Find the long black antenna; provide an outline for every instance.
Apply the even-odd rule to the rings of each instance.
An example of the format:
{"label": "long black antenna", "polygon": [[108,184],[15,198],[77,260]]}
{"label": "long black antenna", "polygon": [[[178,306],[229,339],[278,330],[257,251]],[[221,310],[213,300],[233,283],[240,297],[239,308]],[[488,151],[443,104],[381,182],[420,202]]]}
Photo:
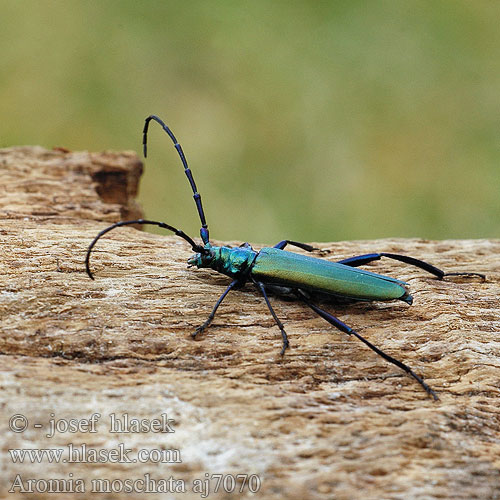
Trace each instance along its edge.
{"label": "long black antenna", "polygon": [[178,236],[187,241],[195,252],[202,253],[208,252],[205,248],[195,243],[193,239],[182,231],[177,229],[174,227],[162,222],[140,219],[136,220],[118,222],[106,228],[100,232],[98,234],[91,243],[88,248],[85,261],[87,275],[92,279],[94,279],[93,275],[90,269],[90,256],[93,248],[99,239],[108,232],[118,227],[136,224],[146,224],[155,225],[173,232]]}
{"label": "long black antenna", "polygon": [[205,244],[209,243],[209,233],[201,200],[201,196],[198,192],[192,173],[189,167],[181,146],[168,126],[156,115],[151,115],[146,118],[143,133],[143,147],[144,157],[147,157],[147,136],[149,123],[152,119],[157,122],[169,136],[173,142],[183,164],[185,173],[187,177],[193,192],[193,196],[201,222],[200,235],[203,242]]}

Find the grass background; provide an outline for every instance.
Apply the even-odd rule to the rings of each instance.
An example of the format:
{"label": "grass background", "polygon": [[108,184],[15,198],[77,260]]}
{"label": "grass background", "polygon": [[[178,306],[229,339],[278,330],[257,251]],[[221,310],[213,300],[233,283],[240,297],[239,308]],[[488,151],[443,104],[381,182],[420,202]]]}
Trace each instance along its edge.
{"label": "grass background", "polygon": [[[285,238],[308,241],[389,237],[468,238],[500,236],[500,3],[479,0],[429,1],[422,0],[326,1],[254,0],[250,2],[191,0],[183,2],[152,0],[49,1],[0,0],[0,146],[39,144],[47,147],[62,146],[75,150],[132,149],[140,152],[143,118],[155,112],[169,124],[181,142],[201,192],[213,238],[273,243]],[[151,128],[150,147],[140,197],[148,217],[166,221],[196,236],[199,224],[188,184],[171,143],[158,127]]]}

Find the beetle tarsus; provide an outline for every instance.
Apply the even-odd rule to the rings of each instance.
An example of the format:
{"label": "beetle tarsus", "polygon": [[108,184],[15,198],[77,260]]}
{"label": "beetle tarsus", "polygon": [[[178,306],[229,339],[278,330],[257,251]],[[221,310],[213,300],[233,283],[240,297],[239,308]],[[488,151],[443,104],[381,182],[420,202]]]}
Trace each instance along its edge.
{"label": "beetle tarsus", "polygon": [[192,339],[195,339],[197,336],[198,335],[204,331],[205,329],[210,323],[211,322],[207,321],[205,323],[196,328],[196,330],[192,333],[191,334]]}
{"label": "beetle tarsus", "polygon": [[[283,356],[288,348],[290,347],[288,339],[286,337],[286,340],[284,340],[282,348],[280,352],[280,355]],[[285,334],[286,336],[286,333]]]}
{"label": "beetle tarsus", "polygon": [[475,277],[480,278],[483,282],[486,281],[486,275],[480,273],[472,272],[447,272],[449,273],[444,273],[443,278],[446,277],[452,276],[461,277]]}

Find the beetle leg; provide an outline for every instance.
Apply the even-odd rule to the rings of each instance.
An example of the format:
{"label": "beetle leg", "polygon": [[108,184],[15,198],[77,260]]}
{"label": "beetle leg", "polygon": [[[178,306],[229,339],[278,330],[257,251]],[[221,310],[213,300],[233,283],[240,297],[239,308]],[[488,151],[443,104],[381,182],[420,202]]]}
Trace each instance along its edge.
{"label": "beetle leg", "polygon": [[284,326],[275,313],[268,298],[265,288],[263,283],[252,279],[252,280],[256,286],[261,292],[265,300],[269,310],[281,332],[282,336],[283,344],[282,350],[281,350],[280,354],[283,355],[288,347],[289,347],[289,343],[287,335]]}
{"label": "beetle leg", "polygon": [[238,284],[241,282],[236,279],[231,282],[230,284],[222,294],[217,301],[214,307],[207,320],[203,324],[196,328],[196,329],[191,335],[193,339],[200,333],[210,325],[214,318],[217,310],[220,305],[229,292]]}
{"label": "beetle leg", "polygon": [[348,335],[353,335],[384,359],[389,362],[397,366],[403,370],[409,375],[415,379],[434,400],[438,400],[439,398],[430,386],[424,382],[422,378],[415,373],[410,367],[398,360],[387,354],[364,338],[350,327],[329,313],[311,303],[306,297],[301,290],[296,290],[295,293],[301,300],[320,316],[332,325]]}
{"label": "beetle leg", "polygon": [[273,247],[282,250],[288,245],[295,246],[309,252],[313,251],[317,250],[315,251],[321,250],[308,244],[303,243],[290,240],[282,240]]}
{"label": "beetle leg", "polygon": [[434,275],[439,279],[448,276],[475,276],[484,280],[487,278],[483,274],[472,272],[445,272],[430,264],[421,260],[408,256],[383,252],[379,253],[367,254],[353,257],[338,261],[338,263],[354,267],[360,266],[376,260],[380,260],[383,256],[391,259],[400,261],[414,266],[424,270]]}

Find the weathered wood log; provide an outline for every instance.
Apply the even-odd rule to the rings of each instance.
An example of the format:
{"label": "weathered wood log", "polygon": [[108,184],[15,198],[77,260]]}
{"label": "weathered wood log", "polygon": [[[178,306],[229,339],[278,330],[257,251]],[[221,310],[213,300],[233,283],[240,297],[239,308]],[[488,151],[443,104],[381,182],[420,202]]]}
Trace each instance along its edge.
{"label": "weathered wood log", "polygon": [[[228,295],[211,327],[195,341],[189,335],[205,319],[229,279],[206,270],[187,270],[186,261],[192,252],[182,240],[121,227],[98,242],[92,261],[96,281],[87,278],[83,264],[87,246],[98,231],[114,221],[140,216],[134,199],[142,166],[135,153],[75,153],[24,147],[0,150],[1,284],[0,290],[2,403],[1,407],[2,469],[0,496],[6,497],[9,489],[20,493],[30,479],[67,479],[65,498],[77,497],[77,478],[82,479],[87,496],[100,485],[91,480],[115,480],[113,498],[135,498],[124,491],[127,485],[139,491],[144,477],[183,480],[186,491],[175,498],[201,498],[193,486],[215,474],[256,474],[261,482],[257,498],[321,499],[496,498],[500,491],[500,325],[499,314],[500,240],[438,241],[395,239],[318,244],[331,252],[324,258],[335,259],[376,251],[405,253],[430,262],[446,270],[484,272],[488,281],[468,280],[439,281],[415,268],[387,260],[366,267],[372,270],[408,281],[416,302],[410,307],[403,303],[367,303],[326,306],[377,346],[414,368],[438,392],[441,401],[433,402],[415,381],[359,343],[332,328],[305,306],[289,299],[271,298],[290,338],[291,349],[280,358],[280,335],[260,295],[250,286]],[[115,462],[110,456],[94,464],[90,457],[77,463],[15,462],[9,449],[62,449],[67,460],[70,446],[113,450],[121,444],[132,451],[124,456],[133,460],[141,449],[150,458],[136,463]],[[110,414],[153,421],[163,414],[175,420],[165,427],[176,432],[109,433]],[[30,498],[54,498],[40,492],[49,483],[37,482]],[[66,419],[52,437],[49,419]],[[155,463],[160,451],[151,456],[151,450],[162,450],[171,463]],[[222,490],[215,494],[215,478],[209,498],[233,498]],[[81,428],[64,432],[64,423],[72,418]],[[21,433],[22,420],[16,414],[27,417],[28,427]],[[95,413],[96,428],[86,421]]]}

